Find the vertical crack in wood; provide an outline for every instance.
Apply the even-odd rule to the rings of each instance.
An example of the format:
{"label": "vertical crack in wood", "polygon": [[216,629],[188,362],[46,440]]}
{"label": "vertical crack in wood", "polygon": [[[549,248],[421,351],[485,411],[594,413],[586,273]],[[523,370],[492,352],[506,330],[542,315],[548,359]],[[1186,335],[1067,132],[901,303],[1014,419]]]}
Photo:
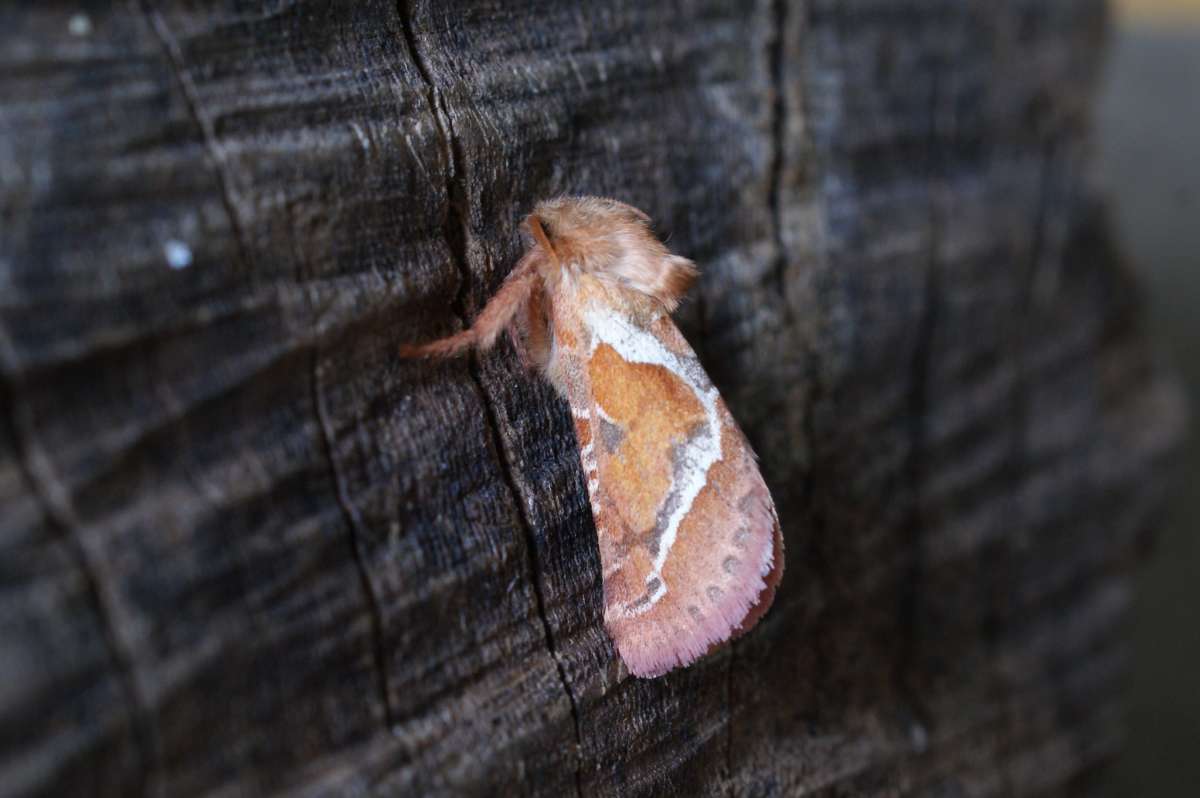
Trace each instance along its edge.
{"label": "vertical crack in wood", "polygon": [[[367,603],[373,643],[373,659],[378,681],[385,726],[390,730],[394,721],[394,712],[391,705],[382,613],[378,596],[369,575],[365,560],[365,526],[349,498],[333,450],[332,427],[325,407],[319,380],[319,346],[313,342],[311,378],[314,405],[326,455],[334,482],[337,501],[348,525],[352,555]],[[200,129],[206,150],[212,162],[222,204],[229,221],[243,267],[247,269],[251,262],[249,245],[240,218],[225,155],[211,118],[204,112],[195,83],[191,80],[181,46],[160,11],[142,0],[141,10],[165,53],[167,62],[183,96],[190,115]]]}
{"label": "vertical crack in wood", "polygon": [[787,327],[794,330],[795,325],[787,287],[787,271],[788,261],[783,229],[784,225],[781,195],[786,174],[786,161],[787,105],[785,95],[786,73],[786,36],[788,20],[787,8],[789,0],[771,0],[768,20],[776,34],[768,42],[767,55],[770,89],[772,93],[770,109],[770,139],[772,147],[767,198],[767,206],[771,221],[775,256],[774,270]]}
{"label": "vertical crack in wood", "polygon": [[[1017,274],[1016,304],[1010,342],[1014,376],[1008,405],[1010,441],[1003,482],[1014,493],[1019,490],[1019,484],[1029,464],[1024,442],[1029,421],[1028,416],[1027,329],[1033,310],[1035,286],[1043,257],[1053,161],[1055,156],[1054,141],[1044,144],[1041,161],[1028,262]],[[982,582],[986,591],[982,635],[985,643],[994,649],[1003,634],[1005,578],[1000,576],[1008,566],[1007,561],[999,565],[993,553],[983,572],[989,577]],[[1019,529],[1023,520],[1019,516],[1018,502],[1014,499],[1008,513],[1017,520],[1012,526]]]}
{"label": "vertical crack in wood", "polygon": [[15,449],[16,462],[23,481],[40,508],[48,528],[59,539],[83,581],[84,590],[97,615],[102,638],[121,691],[128,703],[128,713],[141,766],[137,774],[137,793],[146,796],[161,796],[161,747],[147,691],[139,679],[133,653],[120,634],[115,603],[100,574],[100,570],[82,537],[82,531],[66,496],[66,488],[58,481],[44,455],[40,455],[32,422],[22,410],[18,397],[15,358],[10,356],[8,333],[0,326],[0,411]]}
{"label": "vertical crack in wood", "polygon": [[315,340],[312,346],[310,377],[312,400],[317,418],[325,454],[333,481],[337,502],[346,522],[351,554],[367,606],[371,631],[373,659],[385,727],[391,732],[395,722],[395,713],[391,702],[389,661],[385,642],[384,621],[378,592],[370,576],[366,546],[366,528],[359,512],[350,497],[349,490],[338,464],[334,446],[335,432],[325,401],[322,386],[318,344]]}
{"label": "vertical crack in wood", "polygon": [[[813,660],[812,672],[819,676],[833,672],[835,658],[826,642],[832,636],[821,632],[819,627],[832,604],[846,597],[840,573],[833,567],[825,547],[828,537],[828,522],[820,501],[820,448],[816,408],[825,400],[826,389],[822,380],[821,362],[822,352],[819,326],[801,332],[801,344],[805,362],[801,373],[805,383],[803,415],[801,421],[802,439],[806,460],[799,492],[799,506],[803,509],[808,526],[808,534],[803,554],[808,566],[819,581],[823,593],[824,607],[812,622],[816,632],[809,637]],[[821,208],[821,230],[826,216],[821,172],[824,165],[818,162],[809,166],[805,176],[816,188],[811,195]],[[802,153],[815,161],[819,152],[829,158],[829,152],[820,148],[813,126],[806,124],[802,127],[804,143]],[[797,79],[805,89],[797,111],[804,118],[807,114],[808,62],[802,57],[796,62],[800,75]],[[816,279],[829,267],[828,243],[821,237],[811,243],[821,254],[814,267]],[[810,23],[813,10],[807,0],[800,0],[798,14],[805,35],[811,28]],[[820,290],[816,288],[813,295],[814,304],[820,302]],[[835,12],[839,25],[843,7],[838,5]],[[798,52],[804,53],[804,47],[797,41]],[[817,304],[815,310],[825,310]]]}
{"label": "vertical crack in wood", "polygon": [[[462,276],[456,304],[463,323],[467,324],[466,291],[471,279],[467,249],[467,193],[463,181],[464,155],[443,97],[417,43],[410,9],[406,0],[400,0],[397,5],[401,27],[410,56],[426,88],[426,99],[433,117],[447,166],[446,190],[448,201],[443,233],[453,259]],[[511,460],[505,446],[497,411],[482,378],[478,354],[472,351],[469,363],[469,373],[486,411],[492,438],[490,444],[495,450],[507,487],[517,507],[517,514],[526,542],[536,609],[542,626],[545,645],[555,666],[559,682],[567,699],[572,720],[576,748],[574,780],[576,796],[583,796],[582,771],[583,744],[581,720],[577,700],[571,688],[564,664],[557,649],[541,582],[542,570],[532,523],[527,513]]]}
{"label": "vertical crack in wood", "polygon": [[[784,238],[782,195],[786,171],[787,104],[785,99],[786,65],[787,0],[769,0],[765,7],[765,25],[774,34],[767,37],[764,55],[767,69],[766,89],[770,92],[768,140],[772,149],[767,171],[766,206],[770,222],[774,261],[772,269],[782,308],[779,337],[797,330],[787,287],[788,256]],[[725,768],[729,795],[736,794],[734,775],[734,696],[738,640],[730,640],[726,679],[727,722],[725,748]]]}
{"label": "vertical crack in wood", "polygon": [[507,488],[517,506],[517,517],[525,537],[536,608],[542,626],[545,644],[556,669],[558,678],[568,702],[574,730],[576,753],[576,765],[574,776],[576,794],[582,798],[582,764],[583,752],[581,720],[576,698],[571,689],[564,664],[558,652],[548,615],[540,575],[543,570],[538,554],[532,523],[527,514],[509,456],[503,443],[500,424],[494,405],[483,384],[479,371],[478,356],[472,352],[470,370],[487,414],[488,424],[492,434],[491,443],[504,476]]}
{"label": "vertical crack in wood", "polygon": [[908,568],[904,569],[899,606],[902,640],[896,663],[895,682],[897,689],[917,718],[926,728],[927,737],[930,716],[924,707],[919,692],[911,683],[911,671],[917,648],[918,607],[924,570],[923,543],[925,517],[921,505],[922,484],[926,477],[927,424],[929,409],[929,384],[932,343],[937,321],[937,305],[940,293],[937,254],[939,236],[935,196],[931,199],[930,220],[930,258],[924,279],[922,306],[910,366],[910,388],[907,406],[909,443],[910,448],[904,468],[905,480],[911,493],[911,505],[902,533]]}
{"label": "vertical crack in wood", "polygon": [[920,737],[928,739],[932,717],[918,691],[911,682],[913,665],[917,654],[918,610],[924,573],[923,549],[926,518],[922,506],[922,493],[927,474],[926,464],[932,351],[937,322],[940,293],[941,197],[945,178],[939,127],[941,97],[942,59],[935,58],[932,69],[930,94],[927,112],[928,138],[927,142],[928,248],[920,309],[909,369],[910,383],[907,410],[909,453],[904,467],[905,481],[910,494],[910,508],[902,532],[902,541],[907,559],[899,600],[899,622],[902,638],[895,666],[894,681],[897,691],[924,729]]}
{"label": "vertical crack in wood", "polygon": [[230,224],[244,271],[248,269],[251,262],[249,245],[240,218],[224,151],[218,139],[213,121],[203,110],[198,91],[189,74],[181,46],[158,9],[151,6],[147,0],[141,0],[141,12],[146,19],[164,52],[172,74],[181,91],[189,113],[200,129],[206,151],[211,158],[222,204]]}
{"label": "vertical crack in wood", "polygon": [[[1010,492],[1010,505],[1007,509],[1006,522],[1014,529],[1028,533],[1024,526],[1027,522],[1018,497],[1023,478],[1030,473],[1031,464],[1025,441],[1029,427],[1030,381],[1028,370],[1029,325],[1033,317],[1037,282],[1042,267],[1048,215],[1051,211],[1051,188],[1054,181],[1058,141],[1051,136],[1043,145],[1028,263],[1017,275],[1017,294],[1010,347],[1014,376],[1008,405],[1009,449],[1002,476],[1002,483]],[[981,635],[991,657],[997,651],[1004,633],[1005,618],[1011,614],[1014,564],[1011,548],[1003,538],[996,549],[982,548],[980,552],[984,614]],[[1017,787],[1012,769],[998,765],[998,778],[1007,794],[1014,794]],[[1008,681],[1002,679],[997,686],[1003,703],[1007,705],[1012,699],[1012,688]]]}

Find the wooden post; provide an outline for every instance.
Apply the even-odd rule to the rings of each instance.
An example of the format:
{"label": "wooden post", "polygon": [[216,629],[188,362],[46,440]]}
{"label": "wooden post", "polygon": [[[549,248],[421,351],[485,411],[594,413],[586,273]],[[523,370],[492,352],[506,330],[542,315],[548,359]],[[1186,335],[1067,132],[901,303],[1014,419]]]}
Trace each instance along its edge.
{"label": "wooden post", "polygon": [[[563,795],[1028,794],[1077,790],[1120,745],[1121,621],[1138,539],[1152,529],[1182,412],[1172,383],[1151,365],[1139,327],[1137,301],[1086,177],[1089,111],[1103,47],[1106,9],[1099,0],[797,0],[649,2],[166,2],[79,11],[59,3],[13,4],[0,19],[0,795]],[[651,682],[625,676],[602,626],[598,553],[567,408],[551,389],[521,370],[511,349],[439,364],[398,360],[397,345],[450,333],[477,312],[519,253],[516,224],[538,199],[563,192],[612,195],[650,212],[672,247],[704,270],[680,321],[759,454],[785,529],[789,565],[773,610],[752,634],[691,668]]]}

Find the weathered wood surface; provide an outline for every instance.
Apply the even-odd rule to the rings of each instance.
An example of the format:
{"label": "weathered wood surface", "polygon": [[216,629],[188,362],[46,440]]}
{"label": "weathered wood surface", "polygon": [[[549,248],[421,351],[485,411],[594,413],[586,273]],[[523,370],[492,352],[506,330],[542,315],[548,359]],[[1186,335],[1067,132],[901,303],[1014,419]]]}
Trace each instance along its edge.
{"label": "weathered wood surface", "polygon": [[[1078,792],[1120,744],[1119,688],[1125,653],[1119,631],[1139,538],[1152,528],[1180,415],[1173,391],[1144,352],[1134,296],[1086,182],[1087,116],[1103,48],[1104,6],[1095,0],[864,0],[341,3],[208,1],[117,6],[22,2],[0,10],[0,363],[0,794],[196,795],[203,794],[1032,794]],[[538,198],[562,192],[611,194],[645,209],[705,273],[681,321],[759,452],[786,531],[789,567],[773,611],[751,635],[694,667],[653,682],[623,678],[601,623],[598,555],[566,406],[520,370],[511,351],[438,365],[397,361],[395,345],[449,332],[478,309],[518,253],[517,220]]]}

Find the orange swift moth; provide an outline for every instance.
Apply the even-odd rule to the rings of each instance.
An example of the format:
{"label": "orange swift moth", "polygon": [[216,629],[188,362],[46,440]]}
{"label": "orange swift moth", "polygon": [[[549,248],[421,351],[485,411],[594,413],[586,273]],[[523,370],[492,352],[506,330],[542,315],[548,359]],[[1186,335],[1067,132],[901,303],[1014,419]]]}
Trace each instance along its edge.
{"label": "orange swift moth", "polygon": [[746,439],[670,315],[698,272],[690,260],[671,254],[650,230],[648,216],[627,204],[596,197],[566,197],[540,202],[523,224],[531,246],[470,328],[442,340],[402,349],[405,356],[449,356],[470,348],[488,349],[507,330],[525,361],[535,365],[570,405],[597,533],[603,571],[604,621],[622,659],[632,674],[650,678],[691,663],[715,647],[751,628],[770,606],[784,567],[783,543],[774,504]]}

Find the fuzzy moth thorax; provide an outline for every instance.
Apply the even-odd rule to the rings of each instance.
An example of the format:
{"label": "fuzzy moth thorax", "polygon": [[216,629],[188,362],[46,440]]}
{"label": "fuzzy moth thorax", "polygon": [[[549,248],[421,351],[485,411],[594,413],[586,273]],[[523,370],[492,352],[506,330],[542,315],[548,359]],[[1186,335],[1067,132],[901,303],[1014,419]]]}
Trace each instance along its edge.
{"label": "fuzzy moth thorax", "polygon": [[546,255],[538,267],[547,283],[553,284],[565,274],[587,274],[648,296],[662,303],[671,312],[698,274],[691,260],[671,254],[650,228],[649,218],[638,209],[611,199],[592,197],[565,197],[540,202],[525,222],[534,245]]}

